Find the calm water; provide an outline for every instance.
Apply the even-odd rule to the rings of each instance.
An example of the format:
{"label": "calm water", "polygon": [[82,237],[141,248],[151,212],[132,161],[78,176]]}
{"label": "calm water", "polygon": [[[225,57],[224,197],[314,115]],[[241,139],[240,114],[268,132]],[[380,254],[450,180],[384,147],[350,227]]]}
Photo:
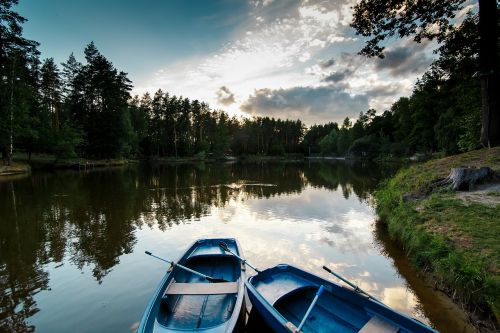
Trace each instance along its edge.
{"label": "calm water", "polygon": [[465,332],[469,330],[457,316],[463,316],[448,300],[417,277],[401,252],[388,238],[385,231],[375,224],[376,216],[369,204],[370,194],[379,181],[394,171],[373,165],[349,165],[344,162],[298,164],[218,164],[163,166],[139,166],[83,172],[36,173],[30,177],[0,180],[0,332],[134,332],[146,303],[165,271],[165,264],[143,254],[146,249],[166,258],[177,259],[191,242],[199,238],[214,237],[237,237],[248,260],[258,267],[263,268],[282,263],[289,263],[330,278],[320,267],[327,265],[392,307],[411,315],[445,332]]}

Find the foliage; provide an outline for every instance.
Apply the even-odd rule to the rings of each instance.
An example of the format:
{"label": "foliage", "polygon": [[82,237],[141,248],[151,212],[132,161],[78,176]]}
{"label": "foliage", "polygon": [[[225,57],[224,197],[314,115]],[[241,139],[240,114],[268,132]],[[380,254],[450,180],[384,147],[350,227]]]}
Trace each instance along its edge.
{"label": "foliage", "polygon": [[455,16],[455,13],[463,7],[464,0],[459,0],[437,1],[431,0],[409,1],[366,0],[362,0],[354,6],[354,11],[352,27],[356,29],[357,33],[372,38],[366,42],[366,46],[362,49],[360,53],[368,56],[376,56],[383,57],[383,53],[384,47],[379,44],[387,39],[396,35],[401,38],[413,35],[416,42],[420,42],[423,38],[432,39],[436,38],[440,41],[444,40],[449,32],[453,30],[453,25],[451,21]]}
{"label": "foliage", "polygon": [[63,159],[76,158],[77,156],[76,149],[83,141],[81,133],[73,128],[65,124],[55,134],[54,141],[53,152],[57,159]]}
{"label": "foliage", "polygon": [[19,2],[15,0],[2,0],[0,4],[0,81],[0,151],[9,153],[14,140],[22,139],[31,143],[37,138],[36,128],[36,119],[34,115],[37,102],[36,79],[39,53],[37,49],[38,43],[25,39],[22,35],[22,24],[27,20],[11,9]]}
{"label": "foliage", "polygon": [[306,132],[302,141],[303,150],[310,155],[319,153],[323,151],[323,149],[321,145],[321,141],[334,129],[338,130],[338,124],[334,122],[332,122],[325,124],[321,125],[314,125],[308,128],[307,132]]}
{"label": "foliage", "polygon": [[337,140],[339,131],[338,128],[332,128],[332,129],[329,134],[325,136],[319,141],[319,145],[321,149],[321,153],[324,154],[329,155],[333,154],[337,152]]}
{"label": "foliage", "polygon": [[290,120],[284,120],[266,117],[255,117],[252,119],[245,119],[235,127],[236,131],[231,146],[233,153],[240,155],[258,154],[265,155],[273,154],[280,155],[287,153],[295,153],[300,152],[302,148],[301,144],[304,133],[304,124],[299,120],[294,121]]}
{"label": "foliage", "polygon": [[[455,18],[464,7],[465,0],[436,1],[432,0],[411,1],[362,0],[355,5],[353,19],[351,26],[356,29],[356,33],[370,38],[359,53],[371,57],[376,56],[383,58],[384,47],[382,43],[394,36],[402,38],[412,36],[416,42],[420,42],[424,39],[432,40],[437,39],[438,43],[444,43],[439,50],[442,58],[456,60],[460,63],[473,62],[479,69],[476,76],[481,83],[482,111],[481,115],[482,125],[479,141],[483,146],[500,145],[500,110],[497,101],[499,52],[498,45],[500,9],[498,1],[492,0],[479,0],[479,13],[473,19],[478,23],[473,25],[471,30],[467,30],[467,21],[459,27],[455,27],[456,22]],[[468,74],[459,67],[453,69],[452,74]],[[442,68],[446,68],[447,59],[437,65]],[[447,146],[445,150],[455,150],[454,146]],[[454,127],[449,130],[456,132],[458,128]],[[468,132],[463,138],[471,137]],[[467,19],[471,22],[471,16]],[[448,82],[453,83],[453,79]]]}
{"label": "foliage", "polygon": [[377,156],[380,149],[380,144],[376,138],[370,135],[368,135],[355,140],[349,148],[348,155],[362,156],[363,157],[368,158]]}

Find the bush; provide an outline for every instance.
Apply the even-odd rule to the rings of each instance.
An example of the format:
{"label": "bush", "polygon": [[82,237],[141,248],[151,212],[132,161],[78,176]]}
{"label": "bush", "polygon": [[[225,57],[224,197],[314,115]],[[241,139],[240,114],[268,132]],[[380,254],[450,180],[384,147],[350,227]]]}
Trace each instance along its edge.
{"label": "bush", "polygon": [[380,149],[380,144],[378,141],[378,139],[370,135],[371,136],[365,136],[354,141],[350,147],[349,146],[348,155],[350,156],[366,158],[371,158],[375,157],[379,155]]}

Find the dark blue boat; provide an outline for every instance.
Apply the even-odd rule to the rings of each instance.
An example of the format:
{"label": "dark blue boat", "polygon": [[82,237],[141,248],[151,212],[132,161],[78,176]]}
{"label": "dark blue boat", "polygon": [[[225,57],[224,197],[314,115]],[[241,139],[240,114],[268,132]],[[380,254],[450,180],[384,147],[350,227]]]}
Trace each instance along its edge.
{"label": "dark blue boat", "polygon": [[339,285],[289,265],[282,264],[275,267],[267,269],[249,278],[246,284],[248,295],[253,305],[265,321],[275,332],[284,333],[295,332],[320,286],[324,285],[324,290],[302,328],[301,332],[369,333],[422,333],[437,332],[429,327],[374,300],[350,288]]}
{"label": "dark blue boat", "polygon": [[137,332],[142,333],[185,332],[198,332],[208,333],[231,332],[239,324],[239,320],[244,318],[244,283],[245,279],[244,268],[238,259],[231,255],[227,254],[219,248],[219,242],[224,241],[232,251],[241,255],[240,247],[235,239],[203,239],[197,241],[191,246],[177,263],[198,272],[228,282],[213,283],[178,266],[171,268],[164,277],[149,303],[143,316]]}

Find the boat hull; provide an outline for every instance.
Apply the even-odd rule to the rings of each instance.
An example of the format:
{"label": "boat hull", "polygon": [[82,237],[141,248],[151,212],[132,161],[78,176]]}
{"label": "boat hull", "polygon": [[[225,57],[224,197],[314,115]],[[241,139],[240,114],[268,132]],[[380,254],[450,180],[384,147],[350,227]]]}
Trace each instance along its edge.
{"label": "boat hull", "polygon": [[384,327],[385,332],[414,333],[437,333],[433,329],[416,320],[394,310],[357,292],[351,288],[342,286],[292,266],[282,264],[264,271],[255,276],[250,277],[246,283],[247,293],[252,304],[263,319],[275,332],[286,333],[293,332],[299,324],[312,301],[319,286],[323,285],[325,290],[318,300],[301,331],[318,333],[335,332],[349,333],[369,331],[370,326]]}
{"label": "boat hull", "polygon": [[167,272],[160,283],[147,306],[138,329],[137,333],[197,332],[206,333],[231,332],[244,321],[244,288],[245,274],[243,265],[235,258],[221,250],[218,245],[223,240],[232,251],[241,255],[241,251],[238,243],[235,239],[203,239],[195,242],[176,263],[206,275],[228,281],[224,283],[210,283],[203,278],[184,270],[177,266]]}

